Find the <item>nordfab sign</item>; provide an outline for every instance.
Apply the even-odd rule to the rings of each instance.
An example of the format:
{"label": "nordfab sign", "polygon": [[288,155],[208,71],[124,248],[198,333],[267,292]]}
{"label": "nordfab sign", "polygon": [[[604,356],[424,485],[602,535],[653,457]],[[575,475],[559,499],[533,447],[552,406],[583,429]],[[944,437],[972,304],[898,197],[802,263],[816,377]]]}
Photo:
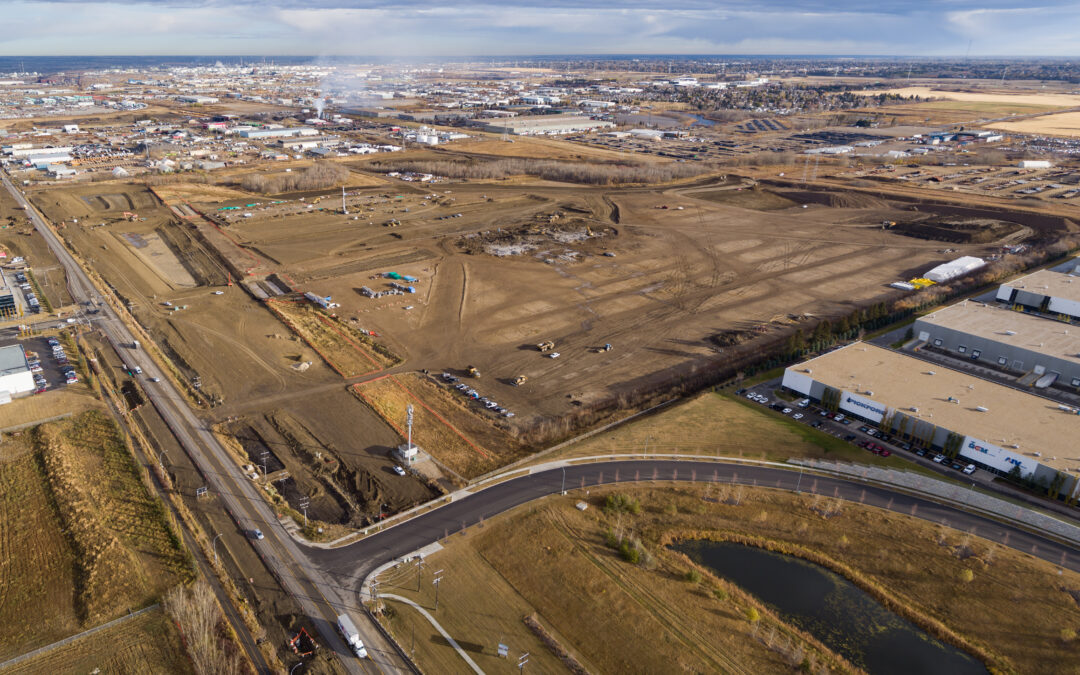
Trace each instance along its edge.
{"label": "nordfab sign", "polygon": [[854,414],[874,422],[881,422],[884,418],[887,411],[887,407],[880,403],[855,394],[842,392],[839,408],[846,412]]}
{"label": "nordfab sign", "polygon": [[1006,473],[1010,472],[1014,466],[1019,466],[1022,476],[1034,473],[1038,465],[1034,460],[973,437],[966,436],[959,454],[963,457]]}

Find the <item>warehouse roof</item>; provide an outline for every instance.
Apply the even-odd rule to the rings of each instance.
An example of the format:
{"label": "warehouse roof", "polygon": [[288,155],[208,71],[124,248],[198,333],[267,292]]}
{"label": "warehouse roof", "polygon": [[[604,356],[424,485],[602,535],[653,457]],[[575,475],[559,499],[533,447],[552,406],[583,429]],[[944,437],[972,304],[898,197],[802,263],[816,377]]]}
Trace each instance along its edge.
{"label": "warehouse roof", "polygon": [[[1008,449],[1031,456],[1037,451],[1043,455],[1037,461],[1053,468],[1072,471],[1080,467],[1080,447],[1074,441],[1080,430],[1080,416],[1062,411],[1057,403],[935,364],[931,364],[901,353],[862,342],[858,342],[810,360],[792,368],[798,372],[809,371],[812,378],[828,386],[869,397],[909,416],[926,421],[953,432],[971,436]],[[949,396],[959,403],[949,402]]]}
{"label": "warehouse roof", "polygon": [[18,344],[0,347],[0,377],[28,371],[29,369],[23,348]]}
{"label": "warehouse roof", "polygon": [[981,338],[1080,364],[1080,327],[1075,327],[1055,320],[972,301],[967,301],[944,308],[920,318],[919,321],[963,332]]}
{"label": "warehouse roof", "polygon": [[1080,301],[1080,276],[1074,276],[1070,274],[1048,270],[1041,270],[1036,272],[1003,284],[1002,285],[1011,288],[1051,297],[1055,297],[1069,300]]}

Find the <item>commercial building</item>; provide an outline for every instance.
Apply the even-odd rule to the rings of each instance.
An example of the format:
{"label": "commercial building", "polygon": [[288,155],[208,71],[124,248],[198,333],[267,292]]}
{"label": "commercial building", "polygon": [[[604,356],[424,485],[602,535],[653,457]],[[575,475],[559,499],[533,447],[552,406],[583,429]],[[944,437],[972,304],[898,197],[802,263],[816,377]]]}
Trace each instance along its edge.
{"label": "commercial building", "polygon": [[1054,384],[1067,388],[1080,389],[1080,327],[1073,327],[1065,323],[974,301],[966,301],[939,310],[918,319],[913,329],[918,339],[929,347],[982,364],[1019,374],[1029,374],[1036,387],[1044,388]]}
{"label": "commercial building", "polygon": [[0,347],[0,404],[10,402],[12,397],[36,391],[36,385],[23,349],[19,344]]}
{"label": "commercial building", "polygon": [[1060,316],[1070,319],[1080,319],[1080,277],[1071,274],[1048,270],[1041,270],[1003,284],[999,288],[996,295],[998,301],[1020,306],[1027,309]]}
{"label": "commercial building", "polygon": [[977,378],[969,374],[929,364],[914,357],[866,343],[858,342],[786,369],[783,380],[784,388],[823,403],[824,407],[870,423],[910,443],[955,455],[983,469],[1003,475],[1017,470],[1023,476],[1050,485],[1057,481],[1064,494],[1080,493],[1080,449],[1075,442],[1080,423],[1076,410],[1037,396]]}
{"label": "commercial building", "polygon": [[15,289],[11,286],[6,273],[0,269],[0,317],[7,318],[12,318],[17,316],[19,311],[15,293]]}
{"label": "commercial building", "polygon": [[241,129],[236,133],[244,138],[254,139],[277,138],[284,138],[298,136],[319,136],[319,131],[315,129],[307,127],[298,127],[282,128],[262,127],[260,128],[245,128]]}
{"label": "commercial building", "polygon": [[551,135],[575,133],[615,127],[613,122],[601,120],[595,120],[579,115],[540,115],[536,116],[523,116],[509,119],[485,120],[475,122],[486,131],[494,133],[505,133],[517,135]]}

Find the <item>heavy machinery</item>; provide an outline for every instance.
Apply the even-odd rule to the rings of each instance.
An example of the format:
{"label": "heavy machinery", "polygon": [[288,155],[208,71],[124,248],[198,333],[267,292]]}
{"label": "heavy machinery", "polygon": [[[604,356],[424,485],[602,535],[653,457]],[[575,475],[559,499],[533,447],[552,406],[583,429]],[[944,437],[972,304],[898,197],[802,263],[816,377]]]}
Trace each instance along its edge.
{"label": "heavy machinery", "polygon": [[517,386],[521,386],[528,381],[528,377],[524,375],[518,375],[514,380],[514,384]]}
{"label": "heavy machinery", "polygon": [[604,346],[597,349],[597,352],[608,352],[612,350],[612,346],[610,343],[606,343]]}
{"label": "heavy machinery", "polygon": [[546,340],[548,341],[541,342],[536,345],[539,351],[544,352],[554,349],[555,343],[550,340]]}
{"label": "heavy machinery", "polygon": [[481,373],[477,368],[470,364],[467,368],[467,372],[469,376],[478,379],[481,377]]}

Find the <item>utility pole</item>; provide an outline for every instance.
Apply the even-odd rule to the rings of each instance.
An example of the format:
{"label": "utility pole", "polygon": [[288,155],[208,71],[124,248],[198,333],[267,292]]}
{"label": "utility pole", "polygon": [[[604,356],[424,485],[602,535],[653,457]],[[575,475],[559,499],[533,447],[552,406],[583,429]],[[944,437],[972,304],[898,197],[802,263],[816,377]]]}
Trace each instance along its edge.
{"label": "utility pole", "polygon": [[519,670],[519,675],[523,672],[525,666],[529,660],[529,653],[523,653],[519,658],[517,663]]}
{"label": "utility pole", "polygon": [[298,506],[302,509],[304,516],[304,527],[306,528],[308,525],[308,521],[307,510],[310,502],[309,497],[305,496],[298,500]]}
{"label": "utility pole", "polygon": [[435,596],[435,603],[434,610],[437,611],[438,609],[439,597],[439,590],[441,578],[442,578],[443,570],[440,569],[434,573],[434,577],[433,582],[436,591]]}
{"label": "utility pole", "polygon": [[217,534],[212,541],[212,548],[214,556],[214,561],[216,567],[218,564],[218,557],[216,551],[216,541],[224,534]]}
{"label": "utility pole", "polygon": [[262,465],[263,473],[265,479],[267,475],[266,460],[269,454],[269,450],[265,450],[261,452],[260,457]]}
{"label": "utility pole", "polygon": [[417,564],[417,591],[419,594],[421,587],[421,581],[423,565],[423,559],[418,557]]}
{"label": "utility pole", "polygon": [[566,492],[565,487],[565,480],[566,476],[565,467],[566,466],[562,467],[562,486],[560,492],[561,494],[565,495]]}

